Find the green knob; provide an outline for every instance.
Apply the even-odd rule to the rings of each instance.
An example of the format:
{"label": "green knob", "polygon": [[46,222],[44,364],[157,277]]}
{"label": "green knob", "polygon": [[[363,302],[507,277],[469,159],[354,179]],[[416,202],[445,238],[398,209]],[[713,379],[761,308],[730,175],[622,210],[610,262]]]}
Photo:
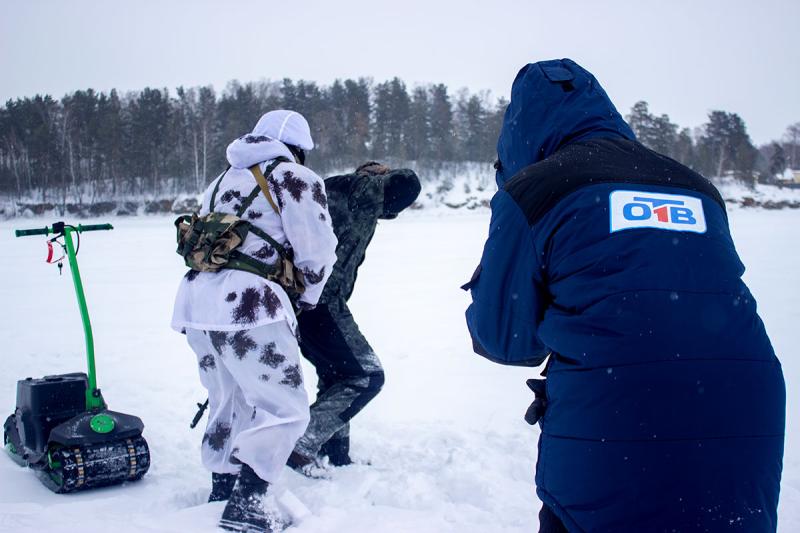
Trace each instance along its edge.
{"label": "green knob", "polygon": [[93,417],[90,421],[90,426],[93,431],[97,433],[104,434],[109,433],[114,430],[115,426],[115,422],[113,418],[106,414],[98,414]]}

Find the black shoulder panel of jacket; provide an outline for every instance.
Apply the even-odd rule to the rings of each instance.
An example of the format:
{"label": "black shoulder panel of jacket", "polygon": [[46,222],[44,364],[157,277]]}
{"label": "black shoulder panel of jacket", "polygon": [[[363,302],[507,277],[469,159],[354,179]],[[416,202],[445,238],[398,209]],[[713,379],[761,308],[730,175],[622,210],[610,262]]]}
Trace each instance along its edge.
{"label": "black shoulder panel of jacket", "polygon": [[341,193],[349,194],[354,183],[358,180],[358,176],[354,174],[345,174],[343,175],[338,175],[329,177],[324,180],[326,191],[330,191],[335,190]]}
{"label": "black shoulder panel of jacket", "polygon": [[561,200],[581,188],[597,184],[612,183],[661,186],[685,189],[700,193],[716,201],[726,214],[724,201],[716,188],[710,181],[694,171],[672,159],[657,153],[636,142],[622,139],[595,139],[573,143],[566,146],[547,159],[524,168],[505,185],[504,190],[511,195],[526,215],[529,224],[534,225]]}

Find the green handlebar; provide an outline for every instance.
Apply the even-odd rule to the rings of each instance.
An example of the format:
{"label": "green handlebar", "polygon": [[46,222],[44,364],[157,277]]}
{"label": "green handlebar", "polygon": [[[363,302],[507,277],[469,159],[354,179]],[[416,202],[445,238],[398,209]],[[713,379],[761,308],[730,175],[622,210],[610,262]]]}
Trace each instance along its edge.
{"label": "green handlebar", "polygon": [[103,407],[103,399],[97,386],[93,335],[82,283],[76,257],[76,250],[73,241],[72,234],[76,230],[68,226],[64,228],[64,242],[67,256],[69,263],[84,329],[88,368],[88,387],[86,391],[86,408],[89,410]]}
{"label": "green handlebar", "polygon": [[78,225],[76,229],[80,232],[92,231],[105,230],[112,230],[113,226],[107,223],[106,224],[84,225]]}
{"label": "green handlebar", "polygon": [[[16,237],[39,235],[47,235],[58,232],[63,231],[64,227],[64,223],[56,223],[51,227],[47,227],[39,229],[32,229],[16,230],[15,233]],[[78,225],[74,230],[80,233],[89,231],[112,230],[113,226],[108,223],[104,224]],[[60,229],[57,228],[58,225]]]}
{"label": "green handlebar", "polygon": [[50,227],[46,227],[41,229],[34,229],[16,230],[15,233],[16,237],[30,236],[35,235],[47,235],[50,231]]}
{"label": "green handlebar", "polygon": [[86,391],[86,410],[105,408],[105,403],[97,384],[94,351],[94,341],[84,292],[76,257],[77,251],[73,242],[72,234],[88,231],[109,230],[114,229],[111,224],[80,225],[76,226],[68,225],[63,222],[56,222],[50,227],[39,229],[16,230],[16,237],[55,234],[58,238],[64,236],[64,246],[69,264],[84,329],[87,358],[87,367],[88,387]]}

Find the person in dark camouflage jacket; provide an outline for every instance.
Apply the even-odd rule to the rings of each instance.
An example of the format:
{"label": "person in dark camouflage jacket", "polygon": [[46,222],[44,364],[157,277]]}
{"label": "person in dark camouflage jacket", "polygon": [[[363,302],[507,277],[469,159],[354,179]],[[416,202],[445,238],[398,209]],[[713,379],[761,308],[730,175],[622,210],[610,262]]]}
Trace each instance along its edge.
{"label": "person in dark camouflage jacket", "polygon": [[331,177],[325,180],[328,208],[338,243],[336,250],[337,260],[316,308],[298,316],[301,353],[315,366],[319,379],[317,399],[311,407],[311,419],[305,434],[299,439],[288,464],[299,471],[326,455],[334,466],[350,465],[349,448],[349,422],[380,390],[384,382],[384,373],[379,359],[360,331],[347,305],[355,284],[358,269],[364,260],[367,247],[373,236],[379,219],[392,219],[415,201],[421,189],[419,179],[413,171],[406,169],[392,170],[376,162],[369,162],[358,167],[354,173]]}

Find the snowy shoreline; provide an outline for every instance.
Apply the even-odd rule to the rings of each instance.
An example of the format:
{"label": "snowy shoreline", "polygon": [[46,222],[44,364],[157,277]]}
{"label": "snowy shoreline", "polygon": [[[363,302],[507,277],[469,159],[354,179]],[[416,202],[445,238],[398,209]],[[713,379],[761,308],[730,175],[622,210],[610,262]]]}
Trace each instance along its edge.
{"label": "snowy shoreline", "polygon": [[[118,200],[101,200],[81,203],[70,201],[59,203],[28,200],[13,201],[0,199],[0,220],[67,217],[80,220],[92,218],[178,215],[192,212],[199,208],[200,195],[178,194],[154,198],[125,198]],[[432,179],[426,180],[423,173],[423,190],[418,200],[412,207],[412,211],[445,213],[483,211],[488,210],[491,199],[497,189],[485,165],[471,164],[456,171],[445,172]],[[793,188],[758,184],[752,189],[727,177],[713,180],[730,209],[742,208],[747,209],[761,208],[767,210],[800,209],[800,188]]]}

